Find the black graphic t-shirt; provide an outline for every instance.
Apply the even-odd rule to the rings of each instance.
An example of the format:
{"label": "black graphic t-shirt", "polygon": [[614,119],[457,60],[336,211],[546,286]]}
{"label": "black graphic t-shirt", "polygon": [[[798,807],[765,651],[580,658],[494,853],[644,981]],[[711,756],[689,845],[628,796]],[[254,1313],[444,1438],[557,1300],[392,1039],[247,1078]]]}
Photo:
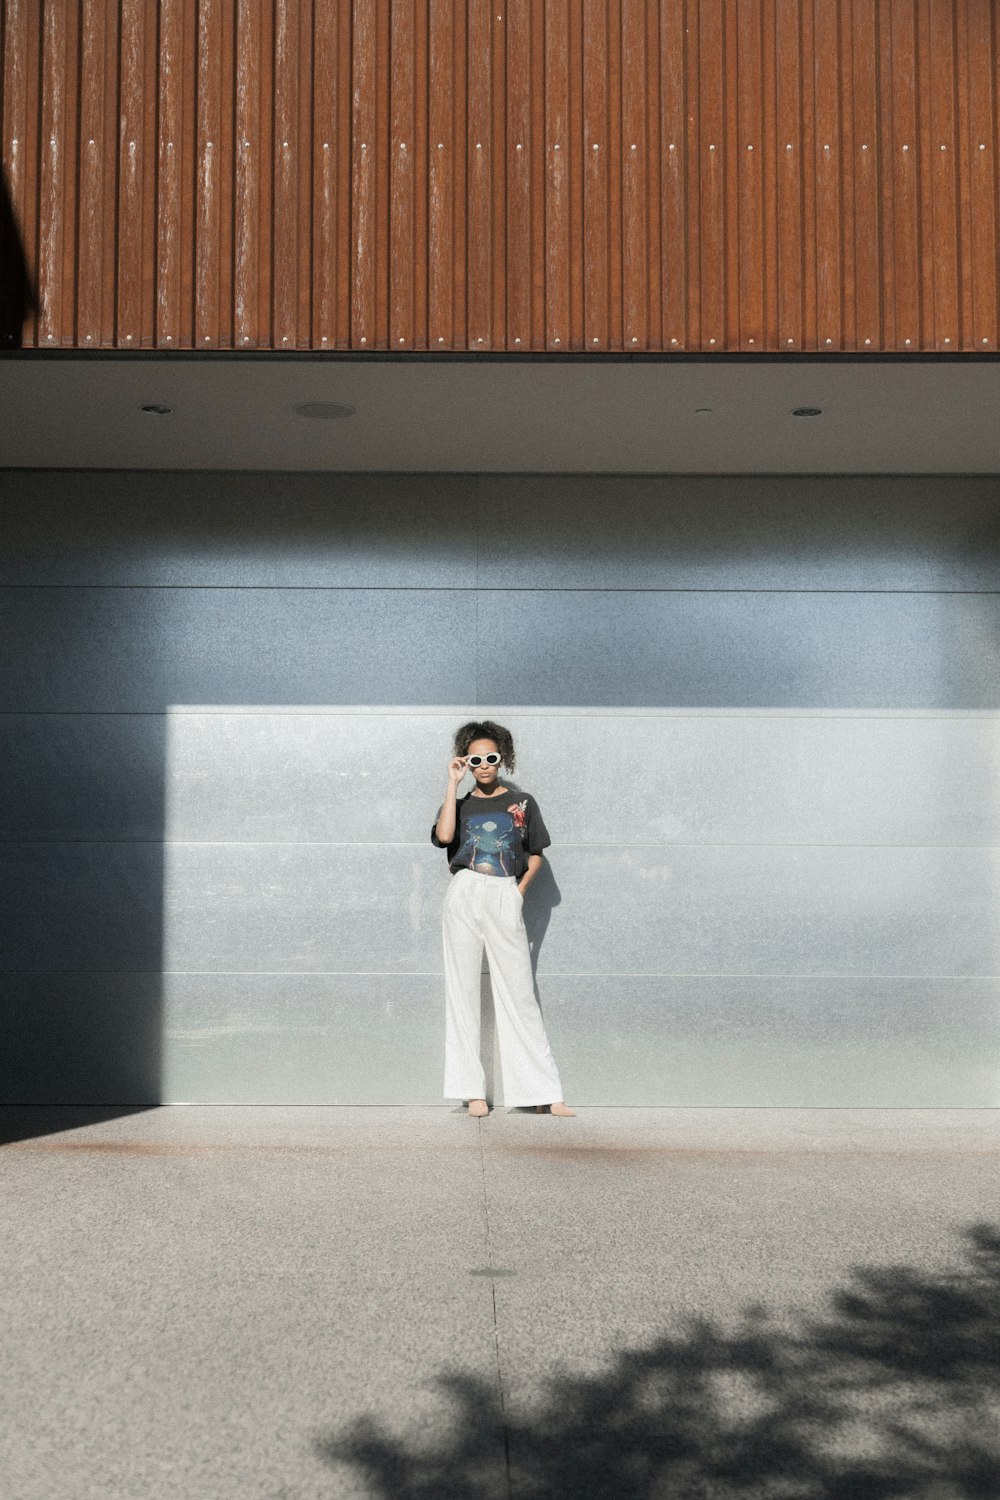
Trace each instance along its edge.
{"label": "black graphic t-shirt", "polygon": [[456,799],[456,831],[453,840],[446,847],[437,837],[436,828],[443,806],[439,808],[432,827],[431,840],[435,847],[447,849],[449,868],[452,874],[464,866],[489,875],[520,877],[528,867],[527,854],[540,852],[552,843],[535,800],[528,792],[509,790],[490,797],[480,797],[470,792]]}

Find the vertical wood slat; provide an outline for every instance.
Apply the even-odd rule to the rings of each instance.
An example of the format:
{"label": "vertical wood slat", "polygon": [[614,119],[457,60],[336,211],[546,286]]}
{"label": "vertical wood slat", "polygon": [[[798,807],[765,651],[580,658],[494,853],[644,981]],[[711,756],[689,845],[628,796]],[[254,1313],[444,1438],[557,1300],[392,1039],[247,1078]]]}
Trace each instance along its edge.
{"label": "vertical wood slat", "polygon": [[777,348],[778,338],[777,326],[778,290],[777,245],[778,240],[776,163],[777,159],[777,125],[774,104],[776,96],[776,63],[774,45],[776,23],[775,0],[762,0],[761,33],[762,62],[760,92],[760,109],[762,144],[762,159],[760,164],[762,229],[762,272],[763,298],[761,344],[768,348]]}
{"label": "vertical wood slat", "polygon": [[221,178],[224,170],[221,134],[222,110],[220,58],[223,43],[221,0],[199,0],[197,19],[197,111],[196,130],[197,210],[195,249],[195,348],[220,348],[221,313],[219,296],[221,269]]}
{"label": "vertical wood slat", "polygon": [[649,151],[646,110],[646,40],[644,0],[623,0],[621,15],[622,207],[622,273],[623,331],[626,347],[632,348],[634,339],[641,349],[649,345],[649,323],[646,290],[648,284],[647,189],[647,156]]}
{"label": "vertical wood slat", "polygon": [[305,143],[299,141],[297,109],[299,27],[304,20],[305,8],[293,0],[276,0],[274,15],[274,132],[272,152],[274,191],[273,229],[274,261],[272,284],[274,343],[279,348],[295,348],[297,344],[299,207],[297,188],[299,155]]}
{"label": "vertical wood slat", "polygon": [[765,152],[763,125],[763,75],[761,13],[742,6],[738,12],[738,61],[736,166],[739,187],[736,239],[738,266],[737,301],[738,321],[736,336],[740,348],[749,350],[762,348],[764,332],[764,225],[762,175]]}
{"label": "vertical wood slat", "polygon": [[21,337],[30,347],[217,348],[609,350],[996,350],[1000,309],[1000,183],[997,134],[1000,7],[984,0],[109,0],[106,0],[4,0],[2,159],[36,311],[17,294]]}
{"label": "vertical wood slat", "polygon": [[415,185],[414,181],[415,143],[415,25],[414,0],[392,0],[390,50],[389,219],[391,239],[389,261],[389,346],[412,349],[414,345],[414,288],[417,269],[414,256]]}
{"label": "vertical wood slat", "polygon": [[701,179],[698,212],[701,232],[700,279],[701,345],[718,351],[724,347],[725,289],[725,173],[723,162],[725,152],[724,105],[724,0],[700,0],[698,7],[699,33],[699,98],[697,147]]}
{"label": "vertical wood slat", "polygon": [[956,162],[957,126],[957,58],[955,54],[955,0],[929,0],[929,50],[926,105],[929,119],[930,153],[928,173],[931,203],[931,249],[930,268],[933,286],[934,326],[925,330],[922,344],[943,349],[945,336],[953,342],[959,337],[959,229],[958,176]]}
{"label": "vertical wood slat", "polygon": [[[622,28],[620,24],[620,7],[609,0],[607,7],[607,110],[609,146],[607,181],[608,194],[607,205],[607,295],[608,315],[607,346],[615,351],[623,348],[623,257],[622,224],[624,145],[622,118]],[[658,163],[652,163],[654,183],[658,173]]]}
{"label": "vertical wood slat", "polygon": [[778,226],[777,259],[778,269],[777,343],[780,350],[801,350],[804,343],[803,295],[805,246],[803,229],[802,180],[803,167],[801,57],[801,10],[796,0],[776,0],[776,187]]}
{"label": "vertical wood slat", "polygon": [[61,343],[64,310],[63,245],[64,225],[63,203],[66,169],[66,139],[69,126],[66,93],[67,56],[67,12],[65,7],[48,4],[44,14],[41,56],[41,107],[39,150],[39,221],[37,270],[39,301],[38,341],[41,345]]}
{"label": "vertical wood slat", "polygon": [[[813,161],[816,207],[816,346],[822,351],[842,348],[842,326],[843,230],[840,187],[842,152],[850,150],[849,119],[841,119],[839,92],[841,68],[817,67],[815,73],[815,135]],[[840,0],[816,0],[813,9],[813,34],[816,57],[838,59],[840,44]]]}
{"label": "vertical wood slat", "polygon": [[335,347],[344,336],[344,278],[340,246],[349,244],[350,228],[344,212],[349,198],[346,188],[345,172],[349,158],[349,113],[345,125],[343,68],[350,56],[349,11],[335,0],[318,0],[314,7],[312,45],[314,80],[312,134],[313,177],[311,191],[314,210],[311,239],[311,325],[309,343],[314,347]]}
{"label": "vertical wood slat", "polygon": [[968,319],[963,322],[963,345],[971,349],[996,349],[998,315],[998,281],[1000,277],[1000,240],[996,223],[1000,208],[1000,184],[998,180],[997,89],[996,61],[1000,55],[1000,40],[990,21],[1000,30],[1000,9],[994,9],[992,16],[982,7],[970,7],[967,12],[967,46],[969,89],[969,133],[964,144],[969,166],[970,234],[967,251],[971,275],[971,302]]}
{"label": "vertical wood slat", "polygon": [[376,157],[375,144],[376,0],[353,0],[352,48],[352,257],[351,344],[358,348],[375,348],[376,267],[374,250],[375,234]]}
{"label": "vertical wood slat", "polygon": [[582,123],[583,181],[583,285],[584,343],[588,349],[609,347],[608,237],[609,233],[609,160],[617,144],[612,142],[609,129],[607,86],[609,41],[605,0],[583,0],[583,119]]}
{"label": "vertical wood slat", "polygon": [[546,322],[545,348],[564,350],[569,347],[570,319],[569,111],[569,29],[568,0],[545,0],[545,76],[544,80],[546,180],[545,184]]}
{"label": "vertical wood slat", "polygon": [[852,68],[854,123],[853,167],[847,172],[853,187],[855,279],[853,347],[866,350],[882,347],[883,334],[881,257],[880,250],[882,208],[879,189],[878,104],[876,73],[879,40],[877,18],[877,0],[853,0],[854,27]]}
{"label": "vertical wood slat", "polygon": [[428,316],[429,342],[432,349],[454,347],[455,317],[453,290],[455,190],[454,152],[455,76],[452,60],[454,40],[453,11],[456,0],[430,0],[428,45],[429,49],[428,286]]}
{"label": "vertical wood slat", "polygon": [[[235,235],[233,257],[233,344],[238,348],[261,346],[266,341],[261,319],[260,292],[261,200],[260,187],[260,165],[263,158],[259,112],[262,90],[261,35],[252,0],[237,0],[235,83],[234,200]],[[319,293],[322,308],[325,287],[322,283]]]}
{"label": "vertical wood slat", "polygon": [[[658,168],[661,184],[661,240],[663,344],[669,350],[684,349],[688,339],[688,244],[691,237],[687,211],[687,159],[688,114],[686,69],[687,51],[687,0],[661,0],[661,22],[659,56],[661,84],[661,149]],[[625,335],[624,348],[631,348],[631,336]]]}
{"label": "vertical wood slat", "polygon": [[921,323],[920,207],[919,203],[916,74],[916,27],[912,4],[902,0],[889,0],[887,11],[890,52],[890,69],[882,74],[884,89],[891,92],[892,131],[886,143],[887,184],[893,207],[893,241],[890,254],[894,270],[894,345],[901,349],[918,347]]}
{"label": "vertical wood slat", "polygon": [[506,34],[507,61],[506,76],[507,147],[506,222],[506,259],[509,269],[504,347],[528,350],[532,342],[532,277],[522,272],[532,264],[532,168],[538,144],[532,129],[531,102],[531,7],[528,0],[508,0]]}
{"label": "vertical wood slat", "polygon": [[492,346],[492,271],[493,249],[492,222],[492,0],[470,0],[467,6],[468,26],[467,51],[468,62],[467,205],[467,259],[468,291],[467,348],[487,352]]}
{"label": "vertical wood slat", "polygon": [[108,18],[106,0],[83,0],[80,14],[81,36],[78,237],[78,280],[74,340],[77,345],[95,348],[101,345],[103,282],[103,226],[105,219],[104,133],[107,113],[105,67],[105,30]]}
{"label": "vertical wood slat", "polygon": [[160,16],[160,39],[158,65],[158,104],[156,226],[156,256],[157,282],[155,340],[157,345],[178,347],[182,344],[181,330],[182,308],[181,274],[184,255],[180,236],[181,208],[183,36],[183,0],[163,0]]}

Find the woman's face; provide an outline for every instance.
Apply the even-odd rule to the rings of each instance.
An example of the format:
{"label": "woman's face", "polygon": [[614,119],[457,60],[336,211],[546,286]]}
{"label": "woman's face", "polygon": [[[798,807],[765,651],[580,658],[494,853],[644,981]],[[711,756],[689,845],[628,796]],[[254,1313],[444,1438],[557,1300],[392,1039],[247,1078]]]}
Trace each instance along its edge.
{"label": "woman's face", "polygon": [[[479,787],[490,787],[499,783],[499,764],[495,765],[481,764],[477,767],[470,767],[471,773]],[[471,741],[466,754],[471,755],[485,755],[499,752],[499,748],[495,741],[487,738]]]}

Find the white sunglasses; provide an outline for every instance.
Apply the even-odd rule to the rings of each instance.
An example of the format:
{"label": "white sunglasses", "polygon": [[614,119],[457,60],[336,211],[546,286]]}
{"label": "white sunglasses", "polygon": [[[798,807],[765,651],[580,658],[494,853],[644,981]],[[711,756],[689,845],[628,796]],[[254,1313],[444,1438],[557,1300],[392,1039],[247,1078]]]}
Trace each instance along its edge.
{"label": "white sunglasses", "polygon": [[479,755],[471,755],[467,757],[467,764],[471,767],[477,767],[482,764],[491,765],[498,765],[501,761],[501,755],[498,753],[490,753],[483,756]]}

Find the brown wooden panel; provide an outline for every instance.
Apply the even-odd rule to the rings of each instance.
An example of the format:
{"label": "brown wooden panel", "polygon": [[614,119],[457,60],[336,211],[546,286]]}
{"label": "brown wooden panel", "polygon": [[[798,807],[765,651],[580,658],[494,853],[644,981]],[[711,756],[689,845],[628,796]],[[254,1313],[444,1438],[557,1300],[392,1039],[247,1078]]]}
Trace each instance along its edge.
{"label": "brown wooden panel", "polygon": [[[224,170],[221,130],[222,115],[221,64],[223,37],[221,0],[199,0],[197,16],[197,111],[196,130],[197,212],[195,236],[195,343],[198,348],[220,348],[221,306],[221,182]],[[279,24],[278,49],[280,58],[284,33]],[[281,234],[282,219],[279,213],[276,224],[276,236]],[[280,269],[282,259],[279,252],[278,263]]]}
{"label": "brown wooden panel", "polygon": [[610,139],[608,109],[608,20],[605,0],[584,0],[583,97],[584,238],[583,243],[584,287],[584,338],[588,349],[608,348],[609,271],[608,266],[609,214],[608,164],[614,148]]}
{"label": "brown wooden panel", "polygon": [[933,325],[926,329],[921,342],[943,349],[946,336],[953,346],[960,330],[959,307],[959,190],[956,147],[958,138],[957,99],[958,70],[956,48],[954,0],[928,0],[929,47],[927,97],[930,143],[928,178],[931,204],[930,270],[933,292]]}
{"label": "brown wooden panel", "polygon": [[414,293],[416,274],[414,251],[415,187],[414,177],[415,145],[415,0],[393,0],[391,11],[391,41],[389,174],[390,186],[389,222],[391,238],[389,264],[389,339],[391,348],[414,348]]}
{"label": "brown wooden panel", "polygon": [[545,72],[546,232],[546,347],[563,351],[569,347],[570,323],[570,261],[571,257],[569,163],[569,27],[568,0],[545,0]]}
{"label": "brown wooden panel", "polygon": [[532,75],[531,62],[531,7],[528,0],[509,0],[507,7],[506,42],[507,56],[506,79],[507,147],[506,220],[506,260],[510,269],[506,310],[505,346],[528,350],[532,342],[532,283],[530,275],[517,274],[517,267],[530,267],[532,252],[532,165],[537,144],[533,136],[531,108]]}
{"label": "brown wooden panel", "polygon": [[969,131],[964,143],[969,166],[969,235],[966,258],[971,272],[971,300],[967,317],[963,319],[963,347],[971,349],[995,349],[998,306],[997,288],[1000,277],[1000,239],[996,228],[1000,206],[1000,182],[998,178],[997,93],[997,61],[1000,56],[1000,19],[1000,8],[990,15],[984,7],[972,7],[967,11],[967,46],[969,89]]}
{"label": "brown wooden panel", "polygon": [[41,63],[41,107],[39,157],[39,235],[38,242],[39,344],[63,343],[63,329],[69,335],[64,315],[63,236],[67,229],[64,212],[65,181],[68,168],[67,151],[70,111],[67,98],[67,65],[68,27],[66,6],[50,3],[45,8]]}
{"label": "brown wooden panel", "polygon": [[[686,67],[687,0],[661,0],[659,67],[661,83],[661,149],[657,165],[661,196],[662,327],[664,348],[681,351],[688,341],[688,291],[689,247],[694,240],[694,252],[697,256],[697,226],[688,217],[689,135]],[[624,335],[625,349],[633,347],[631,335]]]}
{"label": "brown wooden panel", "polygon": [[486,352],[492,347],[492,289],[491,282],[493,251],[492,208],[492,0],[468,0],[467,87],[468,128],[467,143],[467,235],[468,303],[467,341],[470,349]]}
{"label": "brown wooden panel", "polygon": [[[236,72],[235,87],[234,202],[235,233],[233,265],[233,343],[238,348],[259,346],[265,342],[260,299],[261,205],[260,185],[262,153],[260,110],[262,71],[262,53],[260,19],[252,0],[237,0]],[[325,311],[324,285],[320,292],[320,305]]]}
{"label": "brown wooden panel", "polygon": [[430,347],[436,349],[453,347],[455,336],[454,268],[456,259],[454,230],[455,208],[455,125],[454,12],[456,0],[430,0],[429,35],[429,141],[428,204],[428,310]]}
{"label": "brown wooden panel", "polygon": [[726,89],[724,38],[725,0],[701,0],[698,9],[699,31],[699,97],[697,145],[701,179],[698,211],[701,231],[700,258],[701,348],[717,352],[724,348],[726,255],[725,230],[725,175],[724,160],[726,144],[724,96]]}
{"label": "brown wooden panel", "polygon": [[805,242],[802,193],[803,155],[801,62],[802,15],[798,0],[776,0],[776,183],[778,226],[777,257],[778,281],[778,348],[799,351],[804,345],[804,278]]}
{"label": "brown wooden panel", "polygon": [[814,161],[816,232],[816,346],[825,352],[842,348],[842,314],[844,225],[841,209],[841,175],[842,153],[850,150],[850,117],[841,119],[840,90],[843,80],[839,60],[840,38],[840,0],[814,0],[813,41],[817,58],[833,59],[836,66],[816,68],[814,109],[815,113]]}
{"label": "brown wooden panel", "polygon": [[877,0],[853,0],[852,104],[854,113],[853,152],[847,163],[846,181],[853,184],[854,268],[853,324],[849,342],[853,348],[869,350],[881,347],[883,335],[883,279],[880,272],[883,251],[882,232],[882,207],[879,179],[879,106],[876,69],[879,52],[879,36]]}
{"label": "brown wooden panel", "polygon": [[888,0],[887,15],[890,38],[890,68],[883,76],[884,88],[890,95],[891,133],[887,142],[886,187],[891,195],[893,207],[893,239],[891,259],[895,270],[894,302],[895,346],[902,349],[919,346],[922,318],[921,295],[921,226],[918,154],[916,19],[913,0]]}
{"label": "brown wooden panel", "polygon": [[80,98],[78,264],[77,301],[73,343],[85,347],[101,347],[103,281],[103,226],[107,212],[104,197],[104,139],[107,105],[104,65],[108,16],[106,0],[82,0],[80,11],[80,43],[81,47]]}
{"label": "brown wooden panel", "polygon": [[370,349],[376,346],[376,129],[377,0],[353,0],[352,47],[352,266],[351,343],[359,349]]}
{"label": "brown wooden panel", "polygon": [[647,158],[649,149],[645,103],[647,94],[645,10],[644,0],[623,0],[621,34],[622,256],[623,331],[628,347],[649,347],[647,207],[648,199]]}
{"label": "brown wooden panel", "polygon": [[350,7],[346,0],[315,0],[313,32],[314,107],[312,125],[313,179],[312,264],[312,316],[311,345],[330,348],[346,345],[349,339],[350,297],[350,264],[351,74]]}
{"label": "brown wooden panel", "polygon": [[764,333],[764,230],[762,176],[765,153],[763,125],[763,46],[761,9],[743,6],[738,12],[737,47],[737,124],[736,161],[739,189],[736,237],[738,337],[740,347],[749,350],[762,348]]}
{"label": "brown wooden panel", "polygon": [[1000,9],[994,0],[106,0],[5,0],[0,9],[3,168],[19,241],[5,248],[5,306],[22,263],[34,298],[21,285],[4,342],[39,347],[330,349],[573,351],[996,351],[1000,308],[1000,152],[998,148]]}
{"label": "brown wooden panel", "polygon": [[299,213],[301,208],[298,191],[299,157],[305,143],[299,141],[297,103],[300,81],[298,62],[299,28],[304,19],[304,9],[293,0],[276,0],[274,16],[274,134],[272,151],[274,195],[273,237],[273,321],[275,346],[288,349],[297,347]]}

